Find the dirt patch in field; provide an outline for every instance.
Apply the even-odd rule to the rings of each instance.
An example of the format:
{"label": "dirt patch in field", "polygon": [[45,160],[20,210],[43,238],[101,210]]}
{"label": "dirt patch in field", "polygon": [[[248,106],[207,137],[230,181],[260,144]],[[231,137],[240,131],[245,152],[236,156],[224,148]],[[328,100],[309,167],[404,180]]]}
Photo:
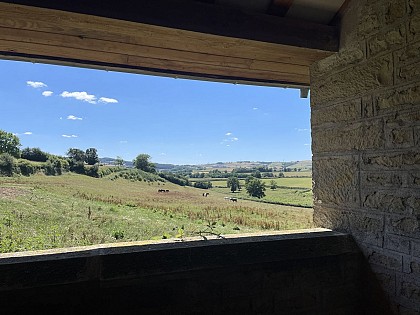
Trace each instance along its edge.
{"label": "dirt patch in field", "polygon": [[12,199],[25,194],[28,192],[23,189],[14,187],[0,187],[0,198],[8,199]]}

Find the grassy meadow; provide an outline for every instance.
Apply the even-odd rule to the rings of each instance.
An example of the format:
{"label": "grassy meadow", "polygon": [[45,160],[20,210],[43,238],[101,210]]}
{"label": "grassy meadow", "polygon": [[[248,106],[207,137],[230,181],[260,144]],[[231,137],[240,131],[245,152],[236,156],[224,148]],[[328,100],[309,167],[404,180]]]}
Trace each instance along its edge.
{"label": "grassy meadow", "polygon": [[[210,179],[206,178],[202,179],[191,179],[191,181],[211,181],[213,186],[212,190],[226,195],[243,199],[252,200],[257,202],[281,204],[282,205],[289,205],[305,207],[312,207],[313,202],[312,185],[312,179],[309,177],[286,177],[280,178],[261,179],[266,185],[265,197],[260,199],[249,196],[245,189],[245,180],[240,179],[240,184],[242,188],[241,191],[237,191],[233,194],[227,186],[227,179]],[[273,179],[279,187],[274,190],[270,189],[270,184]]]}
{"label": "grassy meadow", "polygon": [[[284,206],[239,199],[236,203],[224,199],[224,196],[234,196],[240,198],[248,198],[244,190],[233,194],[226,188],[213,188],[207,198],[201,194],[208,191],[190,187],[184,187],[165,182],[132,181],[120,178],[113,180],[106,178],[99,179],[70,173],[60,176],[35,175],[28,177],[0,177],[0,252],[7,252],[65,247],[124,241],[130,241],[201,235],[210,233],[223,235],[227,234],[253,232],[263,230],[276,230],[306,228],[312,227],[312,209]],[[279,193],[285,194],[289,203],[303,204],[302,200],[307,200],[305,205],[311,205],[310,178],[276,178],[278,185],[286,187],[271,191],[268,187],[266,201],[280,200]],[[226,180],[213,182],[214,186],[226,186]],[[157,192],[161,188],[170,192]]]}

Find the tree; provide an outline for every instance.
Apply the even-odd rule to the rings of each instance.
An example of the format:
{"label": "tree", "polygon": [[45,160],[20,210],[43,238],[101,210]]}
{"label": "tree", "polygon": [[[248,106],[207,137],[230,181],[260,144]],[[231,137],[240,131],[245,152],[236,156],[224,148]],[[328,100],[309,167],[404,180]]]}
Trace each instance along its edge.
{"label": "tree", "polygon": [[86,158],[85,153],[85,152],[79,149],[75,148],[69,148],[66,154],[73,162],[84,162]]}
{"label": "tree", "polygon": [[4,153],[0,154],[0,174],[3,175],[8,176],[12,176],[15,166],[15,159],[11,154],[7,153]]}
{"label": "tree", "polygon": [[48,157],[48,153],[43,152],[40,148],[32,148],[26,147],[28,148],[23,149],[21,153],[21,158],[24,159],[32,161],[45,162],[47,161]]}
{"label": "tree", "polygon": [[264,190],[265,191],[266,190],[265,185],[260,179],[254,178],[255,179],[251,179],[246,185],[246,189],[249,195],[253,197],[261,198],[265,196]]}
{"label": "tree", "polygon": [[114,161],[114,165],[119,166],[124,166],[125,163],[123,159],[119,156],[117,156],[117,157]]}
{"label": "tree", "polygon": [[227,181],[227,187],[230,188],[231,192],[235,192],[235,191],[240,189],[240,183],[237,177],[231,176],[233,177],[229,177]]}
{"label": "tree", "polygon": [[253,177],[257,178],[261,178],[261,172],[258,170],[257,170],[253,173]]}
{"label": "tree", "polygon": [[100,162],[98,157],[97,150],[94,148],[88,148],[85,153],[85,160],[88,165],[93,165]]}
{"label": "tree", "polygon": [[279,172],[278,177],[280,178],[284,178],[285,176],[283,172]]}
{"label": "tree", "polygon": [[151,159],[150,155],[146,154],[139,154],[133,161],[134,166],[138,169],[145,171],[145,172],[156,173],[155,164],[150,162],[149,161],[150,157]]}
{"label": "tree", "polygon": [[278,188],[277,182],[275,180],[271,180],[270,183],[270,187],[272,190],[276,190],[274,189]]}
{"label": "tree", "polygon": [[21,146],[20,141],[18,137],[12,133],[9,133],[5,131],[1,130],[0,131],[0,154],[5,153],[7,153],[14,157],[19,158],[20,156],[20,151],[19,147]]}

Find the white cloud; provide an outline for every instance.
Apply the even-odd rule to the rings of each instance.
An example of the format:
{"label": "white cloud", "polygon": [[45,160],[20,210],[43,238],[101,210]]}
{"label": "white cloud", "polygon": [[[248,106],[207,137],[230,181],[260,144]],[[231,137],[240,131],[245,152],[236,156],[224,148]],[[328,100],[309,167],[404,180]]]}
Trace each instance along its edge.
{"label": "white cloud", "polygon": [[51,91],[46,91],[42,92],[42,95],[46,97],[48,97],[52,96],[53,92]]}
{"label": "white cloud", "polygon": [[60,96],[64,98],[74,98],[77,100],[83,101],[87,102],[91,104],[96,104],[96,99],[97,99],[95,95],[91,95],[86,92],[71,92],[65,91],[61,93]]}
{"label": "white cloud", "polygon": [[79,136],[73,135],[62,135],[62,137],[69,138],[76,138]]}
{"label": "white cloud", "polygon": [[73,115],[70,115],[66,117],[68,118],[66,119],[71,120],[83,120],[83,118],[77,117]]}
{"label": "white cloud", "polygon": [[234,137],[230,139],[232,140],[230,141],[236,141],[240,140],[236,137]]}
{"label": "white cloud", "polygon": [[309,131],[309,129],[305,128],[295,128],[295,130],[299,131],[297,132]]}
{"label": "white cloud", "polygon": [[304,144],[304,146],[310,146],[312,144]]}
{"label": "white cloud", "polygon": [[104,103],[118,103],[118,100],[110,98],[102,97],[99,100],[99,102]]}
{"label": "white cloud", "polygon": [[229,136],[233,134],[230,132],[228,132],[224,135]]}
{"label": "white cloud", "polygon": [[121,144],[125,144],[129,142],[125,140],[121,140],[120,142]]}
{"label": "white cloud", "polygon": [[23,135],[32,135],[32,132],[24,132]]}
{"label": "white cloud", "polygon": [[166,153],[160,153],[161,156],[166,156]]}
{"label": "white cloud", "polygon": [[26,82],[28,86],[30,86],[34,88],[40,88],[47,87],[47,85],[46,84],[42,82],[28,81]]}
{"label": "white cloud", "polygon": [[259,108],[258,107],[254,107],[253,110],[258,110]]}

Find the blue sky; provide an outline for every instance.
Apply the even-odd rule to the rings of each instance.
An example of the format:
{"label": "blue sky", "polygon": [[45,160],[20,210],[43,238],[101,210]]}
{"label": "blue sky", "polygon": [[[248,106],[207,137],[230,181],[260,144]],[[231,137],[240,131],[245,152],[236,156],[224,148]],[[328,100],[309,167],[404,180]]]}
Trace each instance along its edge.
{"label": "blue sky", "polygon": [[310,116],[309,99],[299,99],[299,90],[197,81],[58,66],[10,61],[0,61],[1,76],[0,81],[0,129],[18,134],[23,147],[38,147],[47,152],[62,155],[71,147],[84,149],[91,147],[97,148],[100,157],[122,157],[126,160],[132,160],[138,153],[149,153],[154,163],[195,164],[246,160],[257,161],[283,161],[311,159]]}

